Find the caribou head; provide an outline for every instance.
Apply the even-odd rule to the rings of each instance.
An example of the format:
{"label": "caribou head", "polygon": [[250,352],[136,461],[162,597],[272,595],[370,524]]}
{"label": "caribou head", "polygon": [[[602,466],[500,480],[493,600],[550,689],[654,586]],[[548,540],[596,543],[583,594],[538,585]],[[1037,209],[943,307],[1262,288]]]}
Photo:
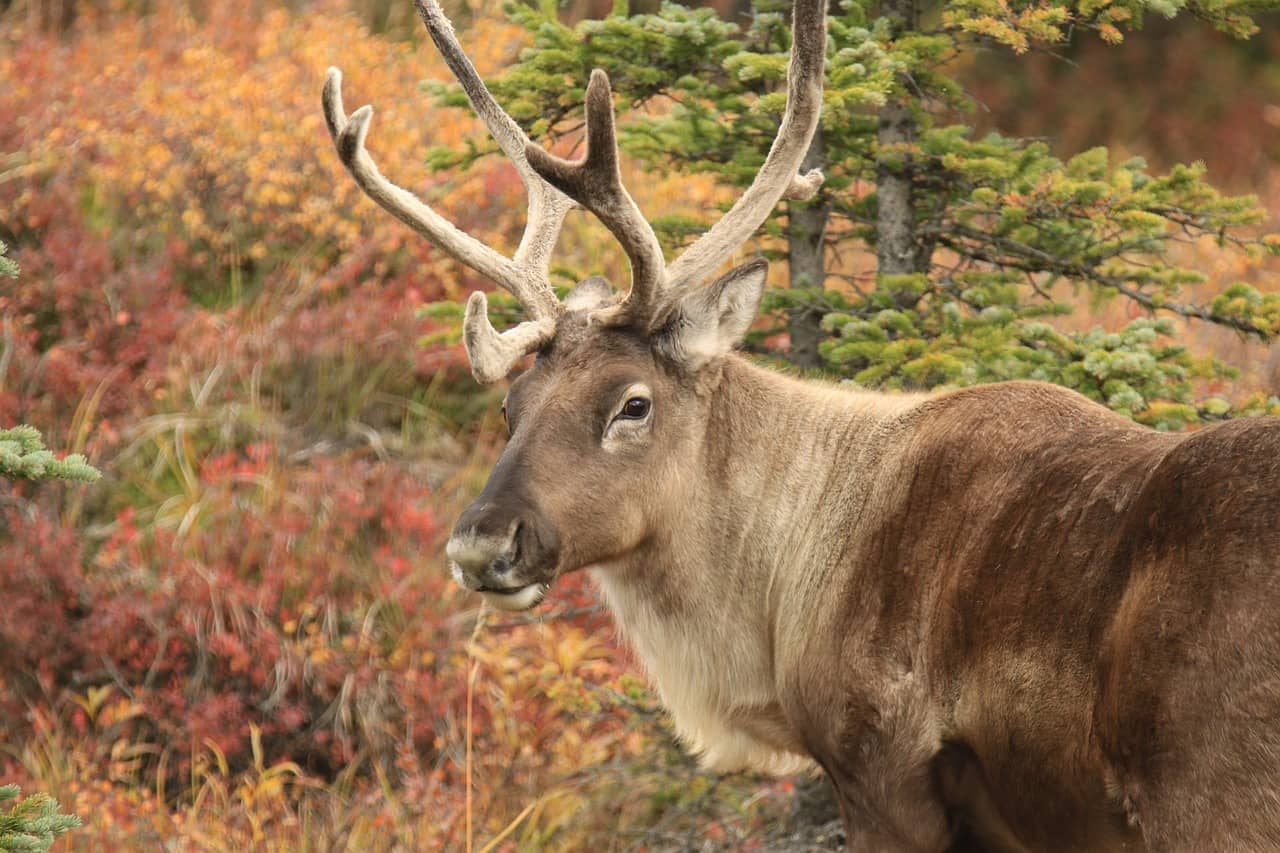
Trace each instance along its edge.
{"label": "caribou head", "polygon": [[[322,98],[328,127],[343,163],[370,197],[445,251],[515,295],[530,319],[502,333],[490,324],[484,292],[471,294],[464,318],[464,341],[474,377],[483,384],[502,380],[525,356],[536,355],[535,365],[512,384],[503,407],[511,439],[480,497],[459,517],[447,549],[457,581],[502,609],[524,609],[536,605],[559,574],[633,554],[661,532],[663,519],[679,507],[682,472],[692,469],[706,425],[706,398],[714,391],[717,361],[740,342],[752,322],[767,278],[765,261],[750,261],[716,278],[717,271],[757,229],[781,198],[811,197],[823,180],[820,172],[797,173],[819,118],[825,47],[825,8],[821,0],[798,0],[794,15],[794,44],[788,75],[788,103],[775,141],[753,184],[715,225],[669,265],[656,236],[621,180],[610,87],[604,71],[594,70],[586,90],[586,150],[580,160],[567,161],[536,147],[494,99],[461,49],[436,0],[414,0],[431,37],[495,140],[516,168],[528,193],[529,213],[522,240],[510,259],[463,233],[412,194],[383,178],[364,146],[372,111],[367,105],[348,116],[342,105],[339,70],[330,69]],[[631,268],[630,288],[621,296],[601,277],[587,278],[561,303],[549,282],[549,260],[566,213],[576,205],[594,214],[621,244]]]}

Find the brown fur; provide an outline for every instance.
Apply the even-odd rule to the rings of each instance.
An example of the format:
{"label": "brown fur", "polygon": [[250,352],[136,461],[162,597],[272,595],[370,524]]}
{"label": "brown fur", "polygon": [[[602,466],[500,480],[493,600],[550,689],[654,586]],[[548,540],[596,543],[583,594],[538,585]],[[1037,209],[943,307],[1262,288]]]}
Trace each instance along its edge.
{"label": "brown fur", "polygon": [[[832,674],[835,686],[808,685],[800,672],[786,694],[803,696],[794,712],[816,737],[811,749],[835,779],[850,823],[884,824],[884,835],[866,848],[938,849],[958,822],[993,848],[1055,850],[1150,849],[1273,849],[1280,846],[1280,541],[1280,423],[1273,419],[1226,424],[1184,436],[1162,435],[1134,425],[1070,392],[1050,386],[1014,382],[942,394],[914,406],[881,464],[853,475],[875,480],[846,537],[828,587],[838,590],[818,629],[806,632],[801,658],[862,662]],[[933,761],[956,745],[966,759],[943,780],[921,771],[921,750]],[[896,707],[896,685],[911,678],[906,710]],[[888,777],[868,786],[867,767]]]}
{"label": "brown fur", "polygon": [[[563,544],[549,577],[592,565],[627,637],[635,644],[687,741],[714,766],[794,770],[811,756],[835,783],[853,850],[943,850],[961,844],[992,850],[1256,850],[1280,844],[1280,420],[1235,421],[1181,436],[1151,432],[1061,387],[1014,382],[918,397],[864,394],[790,380],[729,355],[692,374],[652,353],[639,334],[561,322],[565,330],[508,397],[515,433],[499,470],[513,475]],[[593,439],[617,389],[639,380],[654,388],[652,440],[619,454],[601,454]]]}

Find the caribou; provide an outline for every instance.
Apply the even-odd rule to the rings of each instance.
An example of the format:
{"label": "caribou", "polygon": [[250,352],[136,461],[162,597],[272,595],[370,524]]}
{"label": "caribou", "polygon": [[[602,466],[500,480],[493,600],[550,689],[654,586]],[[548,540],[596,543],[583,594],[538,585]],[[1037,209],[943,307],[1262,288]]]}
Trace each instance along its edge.
{"label": "caribou", "polygon": [[[516,296],[529,318],[503,333],[492,327],[482,291],[465,306],[464,343],[475,379],[497,383],[530,355],[534,363],[510,384],[503,407],[510,438],[483,491],[457,521],[446,549],[456,581],[501,609],[537,606],[557,577],[587,568],[686,742],[708,768],[791,773],[813,768],[830,777],[852,851],[1031,850],[1280,850],[1280,419],[1232,420],[1188,434],[1159,434],[1055,385],[1015,382],[916,395],[886,395],[788,377],[733,353],[753,322],[766,281],[766,262],[753,259],[717,276],[782,199],[811,197],[823,175],[799,170],[819,118],[826,42],[824,0],[795,0],[785,116],[756,180],[710,229],[671,262],[621,180],[609,82],[597,69],[586,88],[585,153],[569,162],[532,143],[488,92],[435,0],[414,0],[431,38],[527,189],[529,212],[523,236],[510,258],[471,237],[380,173],[365,146],[372,109],[344,112],[337,69],[324,81],[323,111],[341,161],[371,198],[447,253]],[[564,217],[575,206],[595,215],[619,242],[630,264],[630,287],[622,294],[594,276],[559,300],[549,281],[549,261]]]}

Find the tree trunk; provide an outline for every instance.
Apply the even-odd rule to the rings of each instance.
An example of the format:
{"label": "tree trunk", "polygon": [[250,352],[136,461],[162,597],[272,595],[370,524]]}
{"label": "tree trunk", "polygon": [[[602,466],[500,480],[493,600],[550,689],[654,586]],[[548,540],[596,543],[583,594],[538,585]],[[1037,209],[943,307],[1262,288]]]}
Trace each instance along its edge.
{"label": "tree trunk", "polygon": [[[877,270],[880,275],[900,275],[920,272],[917,248],[917,233],[912,186],[912,166],[905,148],[916,141],[917,124],[905,97],[892,100],[880,109],[877,137],[880,150],[877,168],[877,199],[878,203],[876,236]],[[881,13],[893,22],[895,34],[915,28],[916,8],[915,0],[884,0]]]}
{"label": "tree trunk", "polygon": [[[823,289],[825,282],[825,232],[832,207],[827,196],[820,191],[819,196],[808,203],[789,202],[788,208],[787,244],[789,265],[789,287]],[[822,336],[820,313],[810,307],[796,306],[789,312],[788,327],[790,339],[789,360],[794,364],[805,367],[817,367],[822,363],[817,349]],[[821,127],[815,134],[802,165],[802,171],[827,167]]]}

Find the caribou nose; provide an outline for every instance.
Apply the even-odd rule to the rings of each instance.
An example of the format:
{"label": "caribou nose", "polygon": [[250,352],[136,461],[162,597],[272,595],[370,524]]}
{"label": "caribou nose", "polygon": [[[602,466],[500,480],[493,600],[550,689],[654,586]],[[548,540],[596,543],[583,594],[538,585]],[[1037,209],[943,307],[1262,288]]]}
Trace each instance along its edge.
{"label": "caribou nose", "polygon": [[492,487],[493,483],[459,518],[446,548],[454,578],[462,587],[482,593],[495,608],[523,610],[538,604],[555,576],[559,561],[558,540],[553,529],[530,501],[517,492]]}
{"label": "caribou nose", "polygon": [[460,524],[456,527],[446,547],[446,554],[456,568],[461,583],[469,588],[502,585],[502,579],[511,573],[518,558],[518,534],[522,525],[518,520],[514,520],[501,532],[488,532],[475,526],[464,527]]}

